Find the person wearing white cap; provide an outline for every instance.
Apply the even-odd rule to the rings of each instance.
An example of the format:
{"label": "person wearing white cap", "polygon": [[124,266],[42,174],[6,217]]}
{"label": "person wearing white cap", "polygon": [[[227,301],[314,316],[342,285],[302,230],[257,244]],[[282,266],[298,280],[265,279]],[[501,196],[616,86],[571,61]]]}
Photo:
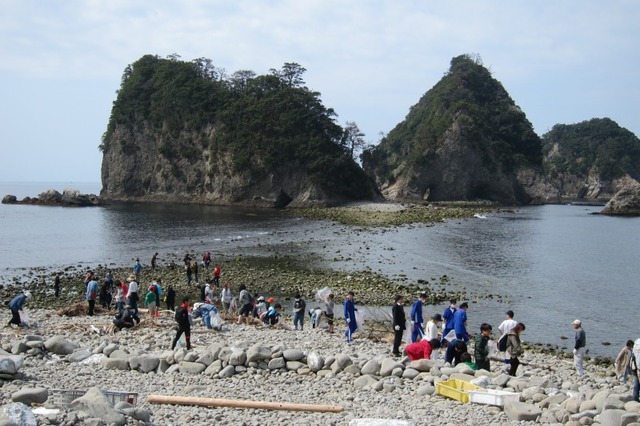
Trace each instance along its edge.
{"label": "person wearing white cap", "polygon": [[575,335],[575,343],[573,351],[574,357],[574,363],[579,376],[583,377],[584,373],[583,360],[586,349],[586,334],[584,330],[581,325],[581,321],[577,319],[572,322],[572,324],[574,329],[576,330]]}

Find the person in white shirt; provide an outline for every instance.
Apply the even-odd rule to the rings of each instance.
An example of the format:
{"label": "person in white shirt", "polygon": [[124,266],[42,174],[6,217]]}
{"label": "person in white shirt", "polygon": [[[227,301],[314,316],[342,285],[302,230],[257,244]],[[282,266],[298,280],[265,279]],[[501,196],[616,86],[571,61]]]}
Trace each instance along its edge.
{"label": "person in white shirt", "polygon": [[[431,341],[435,339],[439,341],[442,337],[442,335],[439,330],[440,330],[440,325],[439,325],[442,321],[442,316],[438,313],[433,315],[426,325],[424,339]],[[440,353],[439,349],[432,348],[430,359],[434,360],[438,359],[439,353]]]}
{"label": "person in white shirt", "polygon": [[517,323],[513,318],[515,313],[511,310],[506,311],[507,319],[502,322],[499,326],[498,328],[500,332],[501,336],[509,333],[517,324]]}

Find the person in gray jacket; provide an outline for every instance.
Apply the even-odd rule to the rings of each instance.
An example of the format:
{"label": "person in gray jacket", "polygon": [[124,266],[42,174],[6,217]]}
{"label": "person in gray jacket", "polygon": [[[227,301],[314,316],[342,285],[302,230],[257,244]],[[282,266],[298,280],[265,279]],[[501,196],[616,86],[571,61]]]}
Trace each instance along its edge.
{"label": "person in gray jacket", "polygon": [[520,336],[521,332],[527,329],[523,323],[519,323],[509,332],[508,336],[506,352],[510,356],[509,361],[510,366],[509,375],[512,376],[516,376],[517,369],[520,364],[519,360],[519,356],[523,355],[523,350],[521,345]]}
{"label": "person in gray jacket", "polygon": [[574,357],[574,363],[578,374],[581,378],[584,374],[583,360],[586,350],[586,334],[584,330],[581,325],[581,321],[577,319],[572,322],[573,327],[576,331],[575,332],[575,343],[573,351]]}

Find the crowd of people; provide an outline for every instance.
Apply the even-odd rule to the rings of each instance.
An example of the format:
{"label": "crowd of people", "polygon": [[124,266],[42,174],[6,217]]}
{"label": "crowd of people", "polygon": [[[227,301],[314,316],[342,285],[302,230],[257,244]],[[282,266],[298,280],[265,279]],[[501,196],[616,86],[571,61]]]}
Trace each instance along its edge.
{"label": "crowd of people", "polygon": [[[260,324],[266,327],[278,327],[303,331],[307,313],[306,302],[298,292],[295,296],[291,307],[293,312],[292,325],[282,321],[283,306],[273,298],[250,292],[244,284],[239,285],[237,298],[229,281],[220,286],[222,272],[219,264],[215,264],[212,277],[200,289],[200,300],[192,305],[190,296],[184,296],[176,309],[176,292],[170,284],[163,293],[161,277],[154,278],[148,286],[143,286],[144,298],[139,297],[142,268],[140,260],[136,259],[130,274],[125,281],[118,282],[108,270],[100,287],[92,270],[84,278],[87,315],[94,316],[96,301],[105,309],[115,308],[113,323],[116,330],[131,328],[140,323],[139,303],[146,307],[149,318],[157,318],[163,301],[167,310],[173,312],[178,329],[172,343],[173,350],[183,335],[187,349],[191,348],[191,327],[195,319],[202,318],[203,325],[209,329],[221,330],[221,313],[232,319],[237,314],[236,324]],[[457,306],[457,300],[451,299],[442,314],[434,313],[425,325],[423,311],[428,296],[423,293],[412,303],[408,322],[405,313],[404,296],[396,296],[391,310],[393,333],[392,355],[399,357],[405,354],[410,360],[425,359],[439,359],[442,348],[444,361],[454,366],[466,362],[471,368],[491,371],[491,360],[499,361],[512,376],[516,375],[524,352],[520,335],[527,329],[524,323],[516,321],[512,310],[507,310],[505,319],[498,327],[500,337],[493,341],[493,326],[482,322],[473,343],[473,357],[469,352],[470,334],[467,328],[469,306],[465,301]],[[616,375],[624,383],[632,375],[634,382],[633,399],[639,402],[640,386],[638,361],[633,350],[635,345],[640,345],[640,339],[635,343],[629,339],[615,360]],[[334,333],[335,308],[334,296],[327,288],[323,295],[317,298],[322,305],[308,312],[313,328],[318,327],[322,318],[326,320],[325,332]],[[344,336],[346,344],[351,344],[359,325],[354,292],[349,291],[343,304],[343,315],[346,326]],[[575,333],[573,353],[577,374],[582,377],[585,373],[583,362],[586,351],[586,333],[579,319],[572,322]],[[23,291],[7,302],[13,316],[7,325],[25,325],[23,307],[31,296],[30,291]],[[199,280],[198,263],[187,253],[183,260],[188,285]],[[204,252],[202,265],[208,270],[212,262],[210,252]],[[60,274],[55,274],[54,293],[57,298],[60,291]],[[158,260],[156,252],[151,259],[151,269],[155,272]],[[400,348],[404,340],[408,342],[401,352]]]}

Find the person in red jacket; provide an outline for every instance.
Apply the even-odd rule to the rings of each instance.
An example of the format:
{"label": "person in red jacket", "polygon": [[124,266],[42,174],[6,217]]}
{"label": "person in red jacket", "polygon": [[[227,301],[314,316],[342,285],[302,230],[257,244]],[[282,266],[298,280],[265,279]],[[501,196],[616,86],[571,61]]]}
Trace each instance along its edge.
{"label": "person in red jacket", "polygon": [[409,344],[404,348],[404,351],[411,361],[422,359],[430,359],[431,352],[435,349],[440,348],[440,343],[437,338],[430,341],[424,340]]}

